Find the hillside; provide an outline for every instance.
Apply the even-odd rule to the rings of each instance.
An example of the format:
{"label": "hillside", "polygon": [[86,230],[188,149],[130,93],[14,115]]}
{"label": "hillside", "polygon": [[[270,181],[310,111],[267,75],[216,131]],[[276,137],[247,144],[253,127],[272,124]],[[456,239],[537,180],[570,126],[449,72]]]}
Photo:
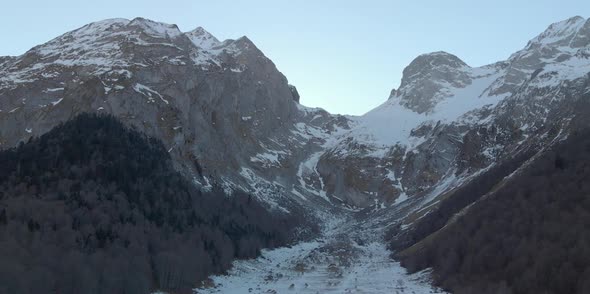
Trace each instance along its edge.
{"label": "hillside", "polygon": [[262,248],[281,246],[293,240],[296,226],[302,224],[298,214],[270,213],[251,196],[241,193],[228,197],[221,190],[214,188],[209,192],[199,191],[174,169],[170,157],[160,142],[127,128],[111,116],[87,114],[81,115],[43,135],[15,148],[0,152],[0,282],[0,293],[145,293],[155,289],[167,289],[187,293],[210,274],[222,272],[229,268],[233,258],[255,258]]}
{"label": "hillside", "polygon": [[[572,133],[567,139],[544,151],[516,173],[497,183],[496,187],[478,191],[470,191],[475,195],[485,196],[481,200],[463,205],[458,214],[437,232],[424,239],[417,239],[415,245],[397,254],[403,265],[413,271],[434,267],[434,277],[437,284],[457,294],[468,293],[590,293],[590,237],[588,224],[590,224],[590,129],[585,129]],[[457,203],[457,198],[449,197],[432,215],[439,216],[451,207],[448,203]],[[419,221],[417,227],[440,221],[441,217],[429,217]]]}

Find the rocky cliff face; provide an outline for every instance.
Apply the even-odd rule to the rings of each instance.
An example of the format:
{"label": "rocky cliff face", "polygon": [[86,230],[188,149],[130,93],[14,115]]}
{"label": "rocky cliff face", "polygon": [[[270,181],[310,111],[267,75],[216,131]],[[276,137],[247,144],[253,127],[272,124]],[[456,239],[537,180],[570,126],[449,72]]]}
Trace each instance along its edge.
{"label": "rocky cliff face", "polygon": [[457,57],[451,54],[444,52],[436,52],[422,55],[413,60],[403,71],[403,76],[400,87],[395,93],[395,97],[390,98],[400,98],[400,104],[409,109],[421,114],[431,112],[436,105],[445,98],[451,97],[453,93],[447,90],[449,87],[458,88],[463,88],[472,83],[472,78],[469,73],[470,67]]}
{"label": "rocky cliff face", "polygon": [[587,92],[590,68],[590,21],[577,17],[552,25],[507,60],[480,67],[470,67],[451,53],[437,52],[419,56],[405,69],[401,84],[382,105],[360,117],[339,116],[300,105],[297,91],[258,48],[248,38],[220,41],[202,28],[184,33],[175,26],[138,18],[133,20],[115,19],[92,23],[32,49],[19,57],[0,57],[0,147],[6,148],[43,133],[80,112],[109,112],[142,131],[162,139],[181,171],[205,189],[215,182],[228,190],[245,189],[275,207],[286,209],[295,202],[308,207],[343,207],[355,209],[396,207],[405,202],[421,208],[447,190],[460,184],[510,155],[533,148],[539,148],[566,135],[573,126],[572,120],[580,111],[578,94]]}
{"label": "rocky cliff face", "polygon": [[[113,19],[92,23],[34,48],[21,56],[0,58],[0,134],[0,146],[6,148],[46,132],[59,123],[81,112],[105,112],[112,113],[126,123],[148,134],[162,139],[181,170],[198,184],[207,187],[214,181],[230,190],[238,188],[253,189],[260,173],[270,180],[281,178],[276,173],[287,153],[307,144],[307,137],[296,138],[297,123],[303,122],[310,126],[329,123],[334,117],[322,111],[312,111],[316,122],[307,124],[311,111],[304,111],[296,102],[299,98],[296,90],[261,51],[246,37],[221,42],[201,27],[184,34],[175,26],[138,18],[133,20]],[[297,139],[302,144],[287,149],[288,141]],[[258,168],[257,172],[247,167]]]}

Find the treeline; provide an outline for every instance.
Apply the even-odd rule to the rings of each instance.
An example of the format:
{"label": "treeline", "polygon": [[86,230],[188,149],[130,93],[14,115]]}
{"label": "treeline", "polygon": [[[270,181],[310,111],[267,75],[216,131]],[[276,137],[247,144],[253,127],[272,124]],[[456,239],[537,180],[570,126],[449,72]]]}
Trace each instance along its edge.
{"label": "treeline", "polygon": [[557,293],[590,293],[590,130],[571,133],[569,138],[550,150],[545,152],[488,197],[477,202],[455,221],[429,238],[397,254],[403,265],[413,272],[430,267],[434,268],[434,279],[437,284],[456,294],[487,293],[493,294]]}
{"label": "treeline", "polygon": [[302,224],[302,218],[295,212],[289,215],[270,213],[250,196],[242,193],[229,197],[218,189],[205,193],[195,188],[173,169],[170,157],[160,142],[125,127],[113,117],[83,114],[42,136],[16,148],[0,152],[0,293],[148,293],[155,289],[171,290],[177,293],[188,292],[210,274],[220,273],[229,268],[233,259],[256,257],[262,248],[281,246],[291,241],[296,227]]}

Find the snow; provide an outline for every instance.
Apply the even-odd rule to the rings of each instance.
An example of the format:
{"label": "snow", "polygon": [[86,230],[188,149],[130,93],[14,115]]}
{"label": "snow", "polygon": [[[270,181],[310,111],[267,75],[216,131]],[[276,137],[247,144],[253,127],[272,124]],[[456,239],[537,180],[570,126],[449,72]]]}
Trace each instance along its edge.
{"label": "snow", "polygon": [[50,103],[54,106],[55,106],[59,104],[59,103],[63,101],[63,98],[59,98],[59,99]]}
{"label": "snow", "polygon": [[[222,67],[222,62],[219,56],[224,53],[229,55],[236,56],[241,52],[235,45],[233,40],[226,40],[217,46],[208,48],[203,48],[197,46],[191,57],[195,65],[200,65],[203,70],[207,70],[209,68],[206,66],[214,65],[217,67]],[[238,73],[243,71],[243,68],[231,68],[230,70]]]}
{"label": "snow", "polygon": [[[433,110],[420,114],[402,105],[403,97],[394,96],[376,108],[359,117],[350,117],[354,124],[349,133],[335,138],[338,142],[329,147],[333,153],[344,157],[358,155],[380,158],[388,155],[395,146],[403,148],[406,153],[413,151],[427,140],[427,136],[412,136],[412,131],[424,125],[450,124],[469,125],[487,123],[493,117],[481,118],[480,114],[482,109],[492,109],[511,96],[510,91],[497,91],[501,85],[509,84],[510,76],[517,72],[526,76],[532,74],[535,66],[542,67],[542,71],[531,81],[523,80],[513,85],[517,88],[520,83],[537,88],[560,86],[564,81],[571,81],[586,76],[590,71],[590,48],[571,48],[571,43],[556,43],[562,40],[572,40],[586,21],[579,16],[552,25],[542,34],[530,41],[526,48],[512,55],[506,63],[508,67],[495,64],[473,68],[466,66],[460,69],[469,75],[471,82],[466,85],[454,86],[444,81],[432,81],[440,86],[441,90],[434,94],[433,100],[436,104]],[[512,63],[527,57],[539,59],[523,61],[525,65]],[[306,114],[315,111],[298,105],[300,111]],[[542,46],[552,46],[551,49],[537,49],[537,45]],[[565,61],[563,56],[570,56]]]}
{"label": "snow", "polygon": [[585,22],[584,18],[577,16],[566,20],[551,24],[545,31],[530,41],[528,48],[533,44],[539,44],[546,45],[561,41],[562,40],[567,37],[574,36],[581,29]]}
{"label": "snow", "polygon": [[53,92],[64,91],[64,88],[62,87],[60,88],[49,88],[44,91],[45,92]]}
{"label": "snow", "polygon": [[166,61],[170,64],[175,65],[186,65],[186,62],[182,59],[184,58],[180,56],[172,58],[165,57],[162,59]]}
{"label": "snow", "polygon": [[422,205],[427,204],[439,196],[448,191],[454,187],[457,187],[466,179],[462,177],[457,177],[454,170],[449,170],[446,175],[444,175],[441,179],[422,200]]}
{"label": "snow", "polygon": [[[17,70],[10,71],[0,79],[0,82],[6,82],[15,84],[32,82],[37,79],[36,74],[43,78],[52,78],[59,74],[54,70],[47,70],[48,66],[52,65],[75,66],[89,66],[89,72],[93,74],[101,74],[107,72],[115,67],[123,67],[128,65],[122,55],[118,40],[120,38],[124,38],[129,33],[121,30],[129,21],[122,19],[110,19],[86,25],[76,30],[69,32],[50,41],[34,48],[30,51],[39,55],[40,60],[33,65]],[[21,62],[19,58],[15,63],[17,64]],[[54,89],[58,91],[59,87]]]}
{"label": "snow", "polygon": [[409,198],[405,191],[403,190],[405,190],[401,182],[401,178],[399,178],[396,176],[394,171],[390,170],[389,170],[386,176],[386,178],[390,180],[393,184],[391,185],[396,188],[400,192],[399,196],[395,199],[395,201],[393,205],[398,205],[400,204]]}
{"label": "snow", "polygon": [[[437,104],[431,113],[417,113],[401,105],[401,97],[392,98],[373,110],[358,118],[358,125],[351,132],[350,136],[361,142],[365,142],[379,147],[386,148],[398,144],[412,148],[420,144],[421,140],[412,141],[410,134],[412,130],[425,123],[450,122],[455,121],[465,114],[471,111],[487,105],[495,105],[507,96],[487,96],[486,90],[501,74],[501,72],[494,72],[488,68],[474,68],[472,74],[474,78],[471,84],[463,88],[448,88],[452,95]],[[375,156],[379,157],[384,155],[383,148],[380,152],[375,152]]]}
{"label": "snow", "polygon": [[305,139],[320,138],[326,139],[332,136],[328,135],[324,131],[320,129],[301,122],[294,125],[295,129],[296,130],[292,130],[292,133]]}
{"label": "snow", "polygon": [[133,88],[135,91],[147,97],[148,97],[148,103],[151,102],[151,103],[155,102],[154,98],[153,97],[154,95],[160,98],[160,100],[169,105],[169,101],[163,98],[163,96],[158,92],[149,88],[149,87],[139,83],[136,83]]}
{"label": "snow", "polygon": [[159,38],[175,38],[181,36],[182,34],[176,25],[172,25],[154,21],[142,18],[136,18],[129,23],[130,26],[135,25],[140,27],[148,34],[154,37]]}
{"label": "snow", "polygon": [[[299,140],[303,141],[312,140],[318,140],[323,141],[321,150],[313,153],[299,163],[296,175],[300,185],[296,187],[302,190],[297,193],[306,192],[309,194],[318,196],[324,200],[330,201],[325,190],[323,179],[317,169],[317,165],[322,155],[339,142],[339,138],[344,134],[346,134],[348,130],[333,124],[333,131],[329,131],[323,128],[317,127],[303,123],[296,123],[291,133]],[[309,108],[293,102],[305,116],[313,116],[312,120],[322,115],[319,113],[325,113],[324,109],[316,108]],[[316,187],[311,182],[316,180],[320,187]]]}
{"label": "snow", "polygon": [[[222,42],[201,27],[191,31],[183,34],[194,44],[196,48],[191,57],[195,65],[200,65],[203,70],[209,70],[208,66],[213,65],[220,68],[222,64],[220,57],[221,54],[224,53],[236,56],[240,51],[235,44],[236,40],[226,40]],[[229,69],[233,72],[238,73],[244,72],[245,67],[237,67]]]}
{"label": "snow", "polygon": [[272,153],[268,152],[270,153],[262,153],[250,158],[251,163],[252,162],[262,162],[264,167],[276,166],[280,166],[279,154],[278,152]]}
{"label": "snow", "polygon": [[213,189],[213,185],[211,184],[209,179],[205,176],[204,175],[203,179],[205,182],[205,183],[202,188],[205,191],[211,191]]}
{"label": "snow", "polygon": [[[317,164],[320,158],[324,151],[320,151],[313,154],[299,165],[297,173],[297,177],[302,188],[314,194],[319,196],[325,200],[329,202],[329,199],[324,189],[324,183],[322,178],[317,169]],[[311,178],[317,178],[320,183],[320,187],[319,191],[312,186],[308,186],[306,180]]]}
{"label": "snow", "polygon": [[407,192],[401,192],[399,196],[395,199],[394,205],[398,205],[405,201],[409,198],[407,194],[405,193]]}
{"label": "snow", "polygon": [[227,188],[229,193],[225,192],[229,195],[234,188],[238,188],[244,191],[250,192],[251,194],[270,206],[273,209],[277,209],[284,212],[289,213],[289,210],[282,206],[281,203],[285,205],[285,201],[279,198],[287,196],[283,193],[285,188],[279,183],[269,181],[260,176],[250,168],[242,167],[239,172],[242,177],[247,180],[249,184],[248,187],[243,187],[235,184],[229,181],[224,181],[222,185],[225,185],[224,189]]}
{"label": "snow", "polygon": [[325,110],[321,108],[309,107],[302,105],[301,104],[294,101],[292,102],[295,104],[299,111],[303,112],[307,115],[308,114],[315,114],[319,112],[325,112]]}
{"label": "snow", "polygon": [[214,47],[218,46],[222,43],[211,34],[201,27],[199,27],[194,30],[186,33],[185,34],[191,41],[194,45],[200,48],[207,50],[211,49]]}
{"label": "snow", "polygon": [[564,81],[570,81],[584,76],[590,73],[590,59],[575,55],[565,61],[559,62],[552,62],[544,66],[542,71],[533,82],[534,85],[538,87],[552,87],[557,86]]}
{"label": "snow", "polygon": [[297,196],[303,200],[308,200],[306,196],[302,194],[294,187],[291,191],[291,193],[292,193]]}
{"label": "snow", "polygon": [[177,49],[179,51],[185,51],[182,48],[172,43],[162,42],[149,42],[142,39],[136,38],[134,39],[133,39],[132,43],[136,45],[149,47],[158,46],[165,46]]}
{"label": "snow", "polygon": [[[86,65],[95,65],[105,69],[104,72],[115,66],[122,66],[127,64],[120,60],[121,52],[118,42],[103,40],[110,36],[103,27],[91,30],[92,24],[88,28],[84,27],[80,29],[53,40],[35,49],[38,53],[46,59],[53,57],[58,57],[52,64],[59,64],[67,66]],[[68,37],[75,37],[74,41],[69,41]]]}
{"label": "snow", "polygon": [[[260,143],[265,151],[257,154],[251,157],[250,160],[252,162],[262,163],[263,168],[276,167],[281,166],[280,159],[288,156],[289,152],[281,150],[275,150],[270,148],[264,144]],[[278,146],[275,147],[281,147],[281,143],[275,142]]]}
{"label": "snow", "polygon": [[123,69],[112,69],[114,70],[110,70],[108,73],[110,77],[109,78],[110,81],[118,81],[120,76],[122,76],[126,78],[126,79],[130,79],[133,75],[129,70]]}
{"label": "snow", "polygon": [[[128,42],[143,46],[152,46],[156,45],[173,47],[181,51],[185,50],[177,45],[177,39],[186,36],[201,47],[195,47],[197,64],[206,63],[221,64],[217,57],[222,51],[237,55],[239,51],[231,39],[220,43],[212,36],[196,41],[193,35],[189,33],[183,34],[177,26],[153,21],[141,18],[137,18],[131,21],[124,19],[111,19],[91,23],[80,28],[62,35],[46,43],[33,48],[31,52],[35,53],[41,58],[34,65],[0,74],[0,87],[16,84],[34,82],[38,77],[49,78],[56,77],[59,73],[48,67],[54,65],[60,65],[68,67],[84,66],[87,73],[95,75],[125,71],[130,74],[125,68],[136,65],[133,55],[124,53],[122,49]],[[176,65],[186,65],[185,61],[181,58],[170,56],[163,61]],[[14,65],[18,65],[21,61],[17,58]],[[203,53],[204,48],[212,51]],[[218,48],[212,48],[218,43]]]}
{"label": "snow", "polygon": [[43,72],[42,74],[41,72],[41,76],[44,78],[48,78],[47,79],[56,77],[60,74],[56,72]]}
{"label": "snow", "polygon": [[360,245],[348,238],[344,241],[337,238],[339,232],[335,231],[324,238],[298,244],[294,246],[262,251],[262,256],[256,259],[235,261],[232,268],[227,275],[211,276],[215,287],[203,289],[196,289],[198,293],[350,293],[409,293],[420,294],[445,292],[430,286],[429,272],[425,271],[410,275],[406,271],[399,263],[392,260],[389,256],[390,252],[386,248],[384,243],[376,241],[370,241],[364,245]]}

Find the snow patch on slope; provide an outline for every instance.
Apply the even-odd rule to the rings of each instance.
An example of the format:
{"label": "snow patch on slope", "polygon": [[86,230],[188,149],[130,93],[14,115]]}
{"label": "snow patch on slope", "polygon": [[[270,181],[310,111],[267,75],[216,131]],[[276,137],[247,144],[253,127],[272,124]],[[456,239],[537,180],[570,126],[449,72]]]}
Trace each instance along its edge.
{"label": "snow patch on slope", "polygon": [[148,103],[152,103],[155,102],[153,96],[155,96],[159,97],[161,101],[162,101],[166,104],[169,104],[169,101],[163,98],[163,96],[158,92],[142,84],[138,83],[136,83],[133,88],[135,91],[147,97],[148,97]]}
{"label": "snow patch on slope", "polygon": [[420,138],[410,136],[412,130],[426,123],[435,124],[439,122],[449,123],[457,120],[471,111],[487,106],[495,106],[508,95],[488,95],[487,89],[503,73],[490,67],[473,68],[471,74],[473,78],[472,83],[463,88],[445,87],[450,93],[449,97],[438,103],[432,112],[420,114],[402,106],[400,97],[394,97],[373,110],[356,119],[358,125],[352,129],[347,136],[357,141],[376,147],[377,149],[371,156],[380,157],[384,156],[391,146],[398,145],[414,148],[423,142]]}
{"label": "snow patch on slope", "polygon": [[191,41],[194,45],[198,47],[203,49],[208,50],[220,45],[222,43],[218,39],[201,27],[199,27],[192,31],[185,33],[185,34]]}
{"label": "snow patch on slope", "polygon": [[134,25],[140,27],[145,33],[150,35],[156,38],[177,38],[182,34],[176,25],[162,23],[142,18],[136,18],[129,23],[130,27]]}
{"label": "snow patch on slope", "polygon": [[281,156],[287,156],[288,152],[283,151],[279,150],[266,150],[266,152],[257,154],[249,159],[252,162],[257,162],[261,163],[264,168],[274,167],[278,167],[282,164],[280,162]]}
{"label": "snow patch on slope", "polygon": [[[325,200],[329,202],[329,199],[324,188],[324,183],[322,178],[317,169],[317,165],[320,158],[324,151],[320,151],[313,154],[299,165],[297,173],[297,177],[302,188],[313,194],[319,196]],[[308,185],[306,182],[314,178],[318,178],[320,185],[320,189],[318,190],[312,186]]]}
{"label": "snow patch on slope", "polygon": [[284,196],[284,187],[279,183],[269,181],[260,176],[250,168],[242,167],[239,173],[249,183],[248,187],[241,187],[231,183],[225,183],[230,190],[230,191],[226,191],[226,194],[231,194],[231,190],[235,190],[237,188],[250,193],[264,203],[268,204],[273,209],[277,209],[286,213],[290,213],[288,209],[284,207],[285,201],[280,198]]}

